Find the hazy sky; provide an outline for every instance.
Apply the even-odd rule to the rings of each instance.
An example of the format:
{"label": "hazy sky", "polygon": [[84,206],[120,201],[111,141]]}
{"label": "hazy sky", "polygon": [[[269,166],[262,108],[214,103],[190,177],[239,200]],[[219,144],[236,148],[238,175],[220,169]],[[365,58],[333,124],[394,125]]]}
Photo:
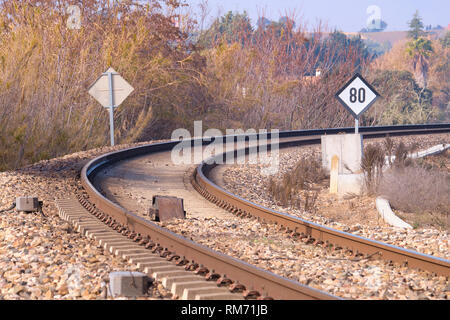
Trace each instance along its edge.
{"label": "hazy sky", "polygon": [[[347,32],[356,32],[365,27],[370,14],[366,13],[367,8],[372,5],[378,6],[381,11],[381,17],[388,25],[386,31],[393,31],[408,30],[407,22],[410,21],[415,11],[419,11],[425,25],[431,24],[434,26],[439,24],[445,28],[450,22],[450,0],[444,0],[247,0],[243,1],[233,0],[209,0],[210,15],[215,17],[220,11],[222,15],[228,11],[247,11],[254,25],[258,17],[264,12],[264,16],[269,19],[278,21],[279,17],[294,10],[297,14],[297,20],[302,17],[309,26],[314,26],[319,19],[327,23],[329,28],[335,28]],[[196,9],[201,0],[184,0]]]}

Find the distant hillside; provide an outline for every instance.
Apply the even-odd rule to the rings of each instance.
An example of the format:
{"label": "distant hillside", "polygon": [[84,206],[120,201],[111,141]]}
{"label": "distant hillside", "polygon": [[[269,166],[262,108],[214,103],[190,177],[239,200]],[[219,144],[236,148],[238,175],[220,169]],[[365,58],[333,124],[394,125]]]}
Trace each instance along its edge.
{"label": "distant hillside", "polygon": [[392,47],[394,44],[407,38],[408,31],[393,31],[391,32],[381,32],[359,33],[355,32],[351,33],[343,33],[350,37],[352,36],[356,36],[360,34],[362,39],[366,40],[371,40],[376,42],[381,43],[389,42]]}
{"label": "distant hillside", "polygon": [[[407,39],[408,31],[391,31],[387,32],[371,32],[367,33],[349,32],[344,32],[344,34],[350,37],[352,36],[356,36],[360,34],[362,39],[367,40],[376,41],[374,42],[382,43],[389,42],[391,46],[400,41]],[[447,30],[443,29],[441,30],[433,30],[427,31],[427,35],[434,39],[439,38],[444,35]]]}

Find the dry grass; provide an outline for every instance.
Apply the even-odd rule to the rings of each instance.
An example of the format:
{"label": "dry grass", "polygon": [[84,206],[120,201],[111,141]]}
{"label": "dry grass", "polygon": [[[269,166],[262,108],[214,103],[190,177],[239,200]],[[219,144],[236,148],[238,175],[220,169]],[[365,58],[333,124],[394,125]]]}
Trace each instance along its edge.
{"label": "dry grass", "polygon": [[286,206],[291,206],[304,209],[305,211],[314,212],[316,211],[316,203],[319,192],[313,185],[322,182],[326,177],[326,173],[323,169],[319,159],[311,157],[303,157],[296,165],[293,170],[283,175],[283,177],[278,181],[271,178],[269,184],[269,191],[274,199],[279,205]]}
{"label": "dry grass", "polygon": [[[276,31],[256,32],[244,43],[218,43],[211,49],[196,47],[189,36],[193,22],[188,16],[187,29],[179,29],[172,21],[180,9],[181,1],[174,0],[121,1],[99,0],[72,1],[0,0],[0,170],[12,169],[42,160],[109,144],[109,120],[107,111],[86,92],[89,87],[110,65],[136,89],[115,112],[115,139],[118,144],[169,138],[173,130],[179,128],[193,129],[194,120],[203,119],[205,129],[250,128],[283,129],[348,126],[351,122],[351,117],[332,96],[358,66],[364,71],[369,61],[355,45],[342,47],[331,44],[322,35],[323,27],[318,24],[313,38],[308,39],[305,27],[284,29],[282,37]],[[69,3],[80,6],[82,21],[80,30],[67,29],[68,14],[66,8]],[[306,76],[321,67],[324,72],[320,78]]]}
{"label": "dry grass", "polygon": [[[396,143],[388,136],[382,145],[378,144],[369,145],[365,148],[362,166],[365,177],[365,184],[366,192],[370,195],[374,194],[387,198],[393,208],[410,214],[405,214],[401,217],[411,222],[415,227],[429,225],[450,230],[450,174],[446,168],[445,162],[448,158],[448,152],[443,153],[437,161],[430,163],[430,159],[419,159],[413,160],[407,156],[418,149],[416,143],[408,147],[402,142]],[[390,169],[383,173],[386,154],[389,158]],[[395,159],[391,160],[393,155]]]}
{"label": "dry grass", "polygon": [[86,92],[90,85],[110,66],[120,73],[136,90],[115,112],[116,132],[116,142],[121,143],[139,141],[149,126],[157,132],[163,132],[161,123],[167,118],[171,118],[171,125],[176,126],[183,123],[186,112],[195,113],[202,101],[196,95],[198,85],[196,68],[200,60],[189,53],[183,41],[186,37],[160,10],[164,0],[153,1],[151,6],[134,6],[128,1],[121,1],[110,7],[107,0],[86,0],[81,6],[82,25],[80,30],[71,30],[66,26],[69,15],[66,11],[67,1],[10,0],[0,2],[0,170],[18,167],[44,159],[108,144],[109,132],[108,113]]}
{"label": "dry grass", "polygon": [[383,175],[383,169],[386,164],[386,157],[388,157],[388,162],[390,167],[399,168],[407,167],[413,165],[414,161],[407,156],[417,150],[417,144],[413,144],[408,147],[401,141],[397,144],[388,136],[383,142],[382,144],[370,144],[365,147],[361,164],[361,168],[364,174],[365,190],[367,193],[371,195],[376,193]]}
{"label": "dry grass", "polygon": [[405,167],[395,167],[385,174],[379,185],[378,194],[389,200],[391,206],[395,209],[414,214],[411,218],[416,226],[427,224],[437,225],[443,228],[450,229],[450,196],[450,174],[436,169],[427,169],[420,166],[413,165]]}
{"label": "dry grass", "polygon": [[[415,227],[427,225],[431,225],[439,228],[450,229],[450,173],[446,169],[445,162],[449,156],[447,151],[438,156],[429,157],[417,159],[412,159],[407,156],[418,149],[416,144],[407,147],[401,142],[396,144],[388,137],[384,142],[384,152],[389,156],[390,168],[384,175],[380,176],[376,184],[372,186],[378,195],[382,196],[388,200],[393,208],[409,214],[402,214],[402,218],[411,222]],[[439,163],[434,163],[431,158],[440,158]],[[378,152],[382,152],[381,148],[377,146]],[[395,156],[395,160],[391,161],[391,156]]]}
{"label": "dry grass", "polygon": [[361,166],[362,171],[363,169],[366,192],[370,194],[375,193],[380,180],[382,176],[382,170],[384,165],[385,159],[385,151],[378,143],[373,145],[368,145],[364,150],[364,155],[362,159]]}

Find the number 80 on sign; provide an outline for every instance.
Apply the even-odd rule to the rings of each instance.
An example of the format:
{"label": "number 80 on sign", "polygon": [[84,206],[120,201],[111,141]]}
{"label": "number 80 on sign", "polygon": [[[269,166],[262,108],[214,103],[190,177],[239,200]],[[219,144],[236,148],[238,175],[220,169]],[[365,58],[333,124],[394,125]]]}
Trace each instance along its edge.
{"label": "number 80 on sign", "polygon": [[336,93],[336,97],[345,108],[357,119],[359,119],[360,115],[366,111],[380,96],[374,88],[363,79],[361,75],[357,74],[352,78]]}

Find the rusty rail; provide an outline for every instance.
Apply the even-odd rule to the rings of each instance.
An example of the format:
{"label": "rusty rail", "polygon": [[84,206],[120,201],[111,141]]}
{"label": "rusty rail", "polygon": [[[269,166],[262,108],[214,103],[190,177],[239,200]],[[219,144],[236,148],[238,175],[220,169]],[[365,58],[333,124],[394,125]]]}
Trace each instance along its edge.
{"label": "rusty rail", "polygon": [[[225,209],[239,216],[251,216],[266,222],[274,223],[284,228],[286,232],[294,236],[328,247],[342,248],[351,251],[353,255],[364,254],[371,256],[377,256],[385,260],[403,264],[409,267],[429,271],[450,278],[450,261],[448,260],[380,242],[330,228],[261,206],[231,193],[223,189],[207,178],[208,173],[218,164],[207,164],[208,159],[198,166],[191,181],[195,189],[210,201]],[[320,141],[314,137],[281,143],[280,148],[286,147],[295,144],[315,144]],[[372,138],[391,133],[387,131],[374,134],[366,134],[364,138]],[[227,154],[217,155],[212,158],[225,158],[238,153],[235,149]],[[249,148],[244,148],[245,153],[249,154]],[[412,131],[402,132],[409,135]],[[394,134],[401,135],[399,131]]]}
{"label": "rusty rail", "polygon": [[[261,298],[290,299],[340,299],[325,292],[309,287],[258,268],[236,259],[212,250],[182,237],[136,215],[119,206],[103,196],[92,184],[92,180],[100,170],[119,161],[142,155],[170,150],[179,142],[168,142],[155,144],[113,152],[99,157],[91,161],[81,170],[81,182],[87,196],[79,196],[80,203],[103,221],[153,251],[177,261],[181,265],[186,265],[186,269],[206,273],[206,277],[216,279],[220,283],[231,284],[231,290],[244,290],[244,295],[257,296]],[[356,243],[353,235],[345,234],[282,214],[268,211],[257,205],[229,194],[212,183],[203,174],[202,170],[197,170],[197,188],[214,196],[224,197],[220,202],[226,207],[242,213],[250,212],[272,222],[273,217],[282,217],[287,228],[293,230],[294,236],[298,231],[317,240],[326,239],[332,243],[348,243],[341,239],[348,239],[350,247]],[[387,131],[392,135],[434,132],[450,132],[450,124],[443,125],[388,127],[363,128],[359,131],[369,133],[373,136],[382,135]],[[353,128],[342,128],[338,129],[330,129],[310,130],[294,132],[283,132],[279,134],[280,139],[285,139],[283,146],[295,144],[318,143],[317,139],[310,136],[343,132],[352,132]],[[371,240],[361,238],[365,244],[367,248],[371,248]],[[200,141],[204,145],[211,142]],[[384,253],[386,258],[390,257],[388,253]],[[296,137],[302,137],[298,142]]]}
{"label": "rusty rail", "polygon": [[[191,241],[138,216],[117,205],[101,195],[94,187],[89,179],[105,165],[137,154],[135,149],[128,149],[103,156],[93,160],[84,167],[81,174],[81,181],[85,191],[89,197],[78,196],[81,204],[104,221],[112,226],[117,230],[138,240],[147,239],[147,241],[140,243],[149,249],[159,251],[162,256],[172,256],[181,263],[186,264],[186,269],[206,273],[208,277],[218,278],[218,283],[225,283],[229,282],[230,290],[242,290],[244,295],[255,295],[261,298],[272,298],[286,300],[333,300],[339,298],[324,292],[301,284],[256,267],[244,262],[215,251]],[[145,147],[139,151],[158,152],[167,147],[171,148],[172,143],[165,143]]]}

